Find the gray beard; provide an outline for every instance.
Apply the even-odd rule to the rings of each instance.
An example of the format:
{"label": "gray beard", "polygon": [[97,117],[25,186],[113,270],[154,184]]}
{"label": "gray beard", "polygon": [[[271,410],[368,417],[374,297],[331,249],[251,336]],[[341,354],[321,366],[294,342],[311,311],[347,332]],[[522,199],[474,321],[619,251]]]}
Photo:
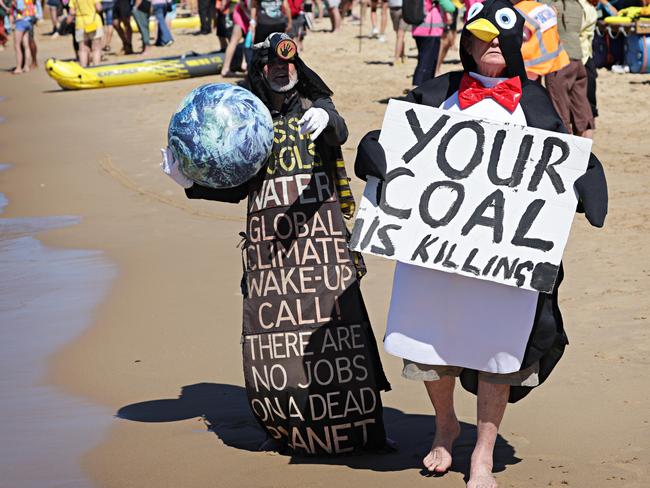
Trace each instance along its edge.
{"label": "gray beard", "polygon": [[273,91],[277,93],[285,93],[289,91],[295,87],[298,81],[298,80],[297,76],[295,79],[291,80],[291,79],[284,85],[277,85],[276,83],[268,81],[270,89]]}

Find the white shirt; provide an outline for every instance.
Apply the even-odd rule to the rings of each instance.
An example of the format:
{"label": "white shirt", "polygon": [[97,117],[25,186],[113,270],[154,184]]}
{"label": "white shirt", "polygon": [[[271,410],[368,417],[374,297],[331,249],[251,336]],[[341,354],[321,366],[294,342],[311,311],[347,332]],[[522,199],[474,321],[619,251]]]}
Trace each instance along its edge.
{"label": "white shirt", "polygon": [[[399,262],[396,265],[384,347],[388,353],[422,364],[459,366],[494,373],[511,373],[520,370],[536,312],[538,293],[501,284]],[[439,108],[499,121],[527,125],[525,116],[519,104],[512,113],[488,97],[462,111],[459,107],[457,91],[443,103]],[[487,87],[491,87],[506,79],[485,77],[474,73],[469,74]]]}

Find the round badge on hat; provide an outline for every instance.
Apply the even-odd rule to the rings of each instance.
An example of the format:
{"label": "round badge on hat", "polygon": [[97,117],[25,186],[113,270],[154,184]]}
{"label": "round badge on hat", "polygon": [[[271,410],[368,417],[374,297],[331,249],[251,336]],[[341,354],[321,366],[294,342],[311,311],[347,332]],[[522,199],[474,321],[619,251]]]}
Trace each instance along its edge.
{"label": "round badge on hat", "polygon": [[297,47],[294,41],[290,39],[283,39],[276,45],[276,55],[281,59],[285,61],[289,61],[293,59],[297,52]]}

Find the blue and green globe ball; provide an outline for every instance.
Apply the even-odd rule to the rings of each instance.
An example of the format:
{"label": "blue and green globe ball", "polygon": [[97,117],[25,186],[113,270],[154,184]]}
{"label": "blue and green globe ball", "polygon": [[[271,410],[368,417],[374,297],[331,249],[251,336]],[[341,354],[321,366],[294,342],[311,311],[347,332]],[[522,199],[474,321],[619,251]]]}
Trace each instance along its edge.
{"label": "blue and green globe ball", "polygon": [[269,110],[259,99],[248,90],[234,85],[213,83],[198,87],[187,95],[171,118],[168,130],[168,145],[174,156],[179,162],[181,172],[188,178],[200,185],[218,189],[235,187],[249,180],[258,173],[270,154],[273,142],[273,122]]}

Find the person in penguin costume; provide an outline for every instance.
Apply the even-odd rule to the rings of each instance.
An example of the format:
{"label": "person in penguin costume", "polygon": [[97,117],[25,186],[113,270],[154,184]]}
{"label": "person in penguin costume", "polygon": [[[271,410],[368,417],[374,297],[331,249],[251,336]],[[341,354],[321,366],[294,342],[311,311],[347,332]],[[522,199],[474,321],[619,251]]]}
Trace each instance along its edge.
{"label": "person in penguin costume", "polygon": [[[460,431],[453,404],[453,393],[457,376],[465,389],[477,395],[477,441],[472,455],[468,488],[493,488],[497,485],[492,473],[494,447],[498,429],[508,402],[517,402],[546,380],[562,356],[568,341],[558,303],[558,290],[563,278],[562,265],[552,293],[541,293],[397,262],[384,344],[386,351],[404,359],[403,377],[424,382],[436,414],[436,429],[432,447],[423,460],[425,467],[434,474],[444,474],[452,464],[452,446]],[[407,101],[503,122],[568,134],[544,87],[527,79],[521,48],[524,20],[508,0],[488,0],[471,6],[462,35],[460,53],[463,71],[451,72],[433,79],[414,89],[405,97]],[[584,212],[592,226],[602,227],[607,211],[607,187],[603,167],[592,153],[586,172],[576,182],[574,188],[578,197],[578,212]],[[379,131],[371,131],[360,141],[354,171],[362,180],[372,176],[384,181],[386,174],[386,158],[379,140]],[[485,369],[480,371],[440,360],[460,351],[466,357],[487,357]],[[517,348],[524,353],[520,358],[502,353]],[[451,304],[465,303],[464,308]]]}
{"label": "person in penguin costume", "polygon": [[241,343],[245,384],[252,413],[269,438],[259,448],[295,455],[336,455],[362,451],[392,450],[397,446],[385,436],[381,392],[391,389],[382,367],[376,342],[360,289],[360,280],[365,271],[361,256],[349,250],[347,244],[349,234],[344,219],[353,217],[354,206],[340,146],[347,140],[348,129],[331,98],[332,92],[321,78],[300,59],[295,42],[283,33],[273,33],[262,43],[255,44],[247,78],[241,85],[256,95],[270,109],[274,128],[274,141],[270,156],[256,176],[235,188],[213,189],[194,183],[183,175],[169,150],[163,152],[163,171],[184,188],[188,198],[237,203],[247,198],[246,232],[241,232],[243,314]]}

